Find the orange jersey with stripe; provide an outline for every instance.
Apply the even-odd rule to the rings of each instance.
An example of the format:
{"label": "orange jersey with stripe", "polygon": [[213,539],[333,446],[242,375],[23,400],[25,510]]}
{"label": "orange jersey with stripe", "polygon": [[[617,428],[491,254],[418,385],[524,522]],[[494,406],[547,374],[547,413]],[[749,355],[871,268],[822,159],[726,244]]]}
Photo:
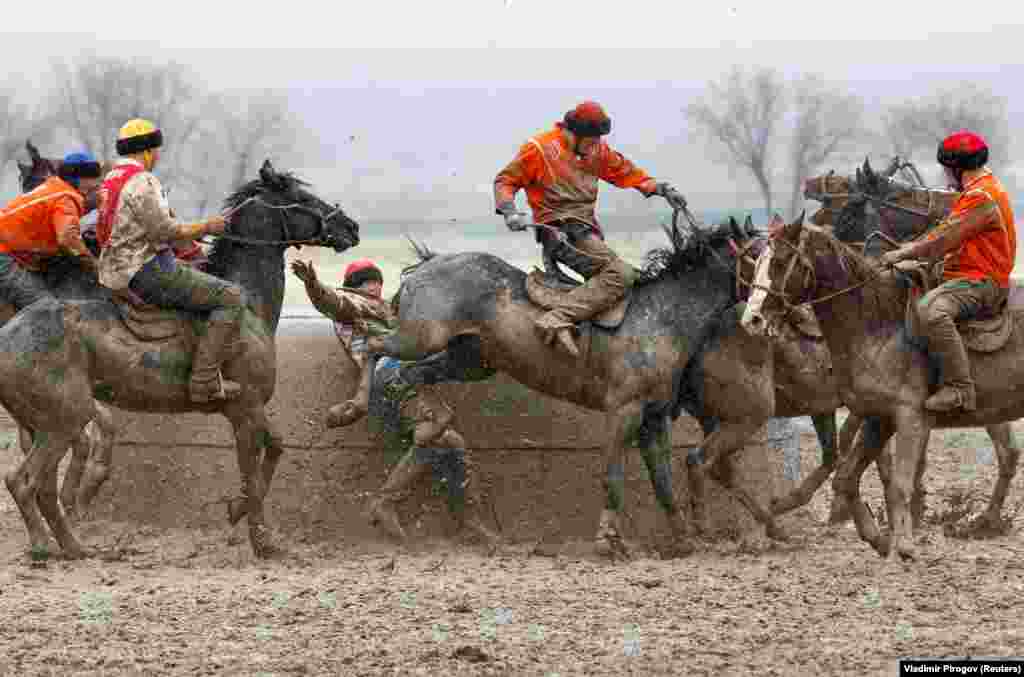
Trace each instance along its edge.
{"label": "orange jersey with stripe", "polygon": [[945,228],[966,229],[977,234],[966,238],[957,250],[946,255],[944,271],[944,278],[978,280],[990,278],[1003,288],[1008,288],[1010,274],[1014,266],[1016,254],[1016,235],[1014,217],[1009,196],[1001,182],[988,171],[967,184],[948,217],[936,227],[936,231]]}
{"label": "orange jersey with stripe", "polygon": [[0,253],[10,254],[30,266],[39,259],[55,256],[63,249],[74,250],[76,240],[81,243],[80,220],[84,213],[84,198],[74,187],[58,177],[51,177],[35,189],[12,200],[0,213]]}
{"label": "orange jersey with stripe", "polygon": [[559,123],[553,130],[534,136],[522,145],[516,156],[497,176],[494,183],[494,195],[497,206],[513,203],[517,192],[524,188],[536,223],[546,223],[565,218],[573,218],[597,226],[595,211],[598,192],[598,179],[603,180],[621,188],[636,188],[646,195],[652,194],[656,186],[655,180],[603,141],[587,156],[579,158],[566,143]]}

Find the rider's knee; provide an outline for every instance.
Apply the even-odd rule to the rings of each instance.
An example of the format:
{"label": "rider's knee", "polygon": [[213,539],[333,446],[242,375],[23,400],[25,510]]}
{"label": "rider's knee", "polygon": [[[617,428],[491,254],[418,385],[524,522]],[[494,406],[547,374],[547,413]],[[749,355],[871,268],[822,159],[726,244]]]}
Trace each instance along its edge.
{"label": "rider's knee", "polygon": [[926,297],[919,302],[918,309],[919,316],[924,323],[929,326],[943,325],[951,322],[955,322],[956,316],[956,309],[955,304],[950,302],[950,300],[941,295],[936,295],[931,298]]}
{"label": "rider's knee", "polygon": [[614,257],[606,264],[601,273],[607,282],[616,287],[620,287],[624,290],[632,286],[635,280],[634,272],[631,266],[621,259]]}

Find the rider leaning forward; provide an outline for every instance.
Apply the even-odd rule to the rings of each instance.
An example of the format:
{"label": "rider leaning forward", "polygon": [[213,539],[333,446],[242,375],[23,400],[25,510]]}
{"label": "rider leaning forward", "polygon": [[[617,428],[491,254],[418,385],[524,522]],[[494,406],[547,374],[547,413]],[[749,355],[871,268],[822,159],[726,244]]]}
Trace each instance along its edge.
{"label": "rider leaning forward", "polygon": [[55,256],[75,256],[89,269],[95,269],[97,263],[82,239],[80,221],[86,212],[86,197],[98,188],[102,167],[89,152],[73,152],[64,158],[57,176],[52,176],[33,190],[17,197],[0,210],[0,299],[19,310],[42,298],[53,298],[44,276],[47,265]]}
{"label": "rider leaning forward", "polygon": [[556,123],[554,129],[534,136],[521,146],[516,156],[497,176],[494,183],[496,212],[505,217],[506,224],[512,231],[526,228],[525,216],[516,210],[515,195],[524,189],[536,223],[551,227],[537,230],[537,240],[557,260],[586,278],[586,283],[563,296],[560,304],[536,320],[535,324],[547,344],[556,339],[558,345],[573,356],[580,355],[571,334],[575,323],[591,318],[620,301],[634,282],[633,270],[606,244],[595,214],[599,179],[623,188],[635,188],[647,197],[658,195],[666,198],[673,207],[686,206],[683,197],[667,183],[656,181],[601,139],[611,128],[611,120],[599,104],[588,100],[566,113],[562,122]]}

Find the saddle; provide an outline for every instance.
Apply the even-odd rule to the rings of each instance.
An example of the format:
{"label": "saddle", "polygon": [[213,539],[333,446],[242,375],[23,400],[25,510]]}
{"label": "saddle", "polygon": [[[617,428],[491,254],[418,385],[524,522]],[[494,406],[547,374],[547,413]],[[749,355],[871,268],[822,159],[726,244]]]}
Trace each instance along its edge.
{"label": "saddle", "polygon": [[[974,318],[957,323],[957,328],[967,350],[982,353],[989,353],[997,351],[1005,346],[1013,332],[1014,324],[1010,310],[1024,300],[1019,292],[1024,292],[1024,288],[1011,280],[1011,289],[1007,299],[995,312],[985,312]],[[921,336],[920,321],[917,311],[917,301],[941,283],[943,262],[941,261],[933,265],[921,262],[901,262],[899,270],[911,289],[906,306],[906,324],[909,335],[913,337]]]}
{"label": "saddle", "polygon": [[136,294],[128,289],[113,292],[112,299],[124,325],[135,338],[143,342],[160,342],[182,336],[190,351],[194,348],[197,340],[195,323],[203,319],[194,313],[164,308],[146,303]]}
{"label": "saddle", "polygon": [[[564,275],[555,275],[536,268],[527,275],[526,284],[527,295],[532,303],[546,311],[556,307],[562,296],[570,292],[582,284]],[[583,326],[590,323],[606,329],[614,330],[620,326],[631,302],[632,288],[626,290],[625,296],[613,306],[603,311],[587,321],[578,323],[582,334]]]}

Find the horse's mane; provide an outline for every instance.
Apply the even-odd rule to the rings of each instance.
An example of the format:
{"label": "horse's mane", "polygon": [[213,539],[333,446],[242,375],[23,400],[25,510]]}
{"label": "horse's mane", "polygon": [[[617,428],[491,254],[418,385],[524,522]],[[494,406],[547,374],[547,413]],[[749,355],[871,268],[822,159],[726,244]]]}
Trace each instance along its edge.
{"label": "horse's mane", "polygon": [[297,187],[307,187],[311,185],[290,172],[274,170],[273,178],[270,182],[264,181],[262,177],[249,181],[238,188],[224,200],[224,208],[229,209],[236,208],[246,200],[259,195],[269,190],[280,192],[286,192]]}
{"label": "horse's mane", "polygon": [[[284,171],[275,171],[272,181],[268,182],[260,178],[249,181],[238,188],[224,199],[223,203],[225,210],[235,209],[249,199],[262,194],[269,190],[277,192],[287,192],[295,188],[304,187],[311,185],[290,172]],[[222,273],[221,263],[224,259],[224,254],[230,247],[230,241],[225,238],[217,238],[214,243],[208,255],[209,262],[207,267],[208,273],[216,275]]]}
{"label": "horse's mane", "polygon": [[[652,249],[645,254],[644,262],[634,286],[642,286],[650,284],[669,276],[676,276],[695,269],[706,267],[711,259],[710,250],[734,235],[729,223],[708,227],[700,227],[695,231],[689,229],[685,232],[669,226],[662,226],[671,246]],[[403,268],[401,274],[402,279],[416,270],[423,264],[439,255],[425,244],[407,237],[417,258],[416,262]]]}
{"label": "horse's mane", "polygon": [[820,234],[830,254],[838,260],[842,269],[858,280],[864,280],[878,275],[878,264],[876,260],[866,256],[855,248],[845,243],[827,229],[809,224],[802,227],[806,230]]}
{"label": "horse's mane", "polygon": [[696,269],[703,268],[714,261],[712,250],[735,235],[729,223],[725,223],[709,227],[701,226],[684,232],[674,227],[664,226],[662,228],[669,240],[671,247],[655,248],[645,254],[644,261],[636,286],[644,286],[658,281],[668,276],[677,277],[682,274]]}

